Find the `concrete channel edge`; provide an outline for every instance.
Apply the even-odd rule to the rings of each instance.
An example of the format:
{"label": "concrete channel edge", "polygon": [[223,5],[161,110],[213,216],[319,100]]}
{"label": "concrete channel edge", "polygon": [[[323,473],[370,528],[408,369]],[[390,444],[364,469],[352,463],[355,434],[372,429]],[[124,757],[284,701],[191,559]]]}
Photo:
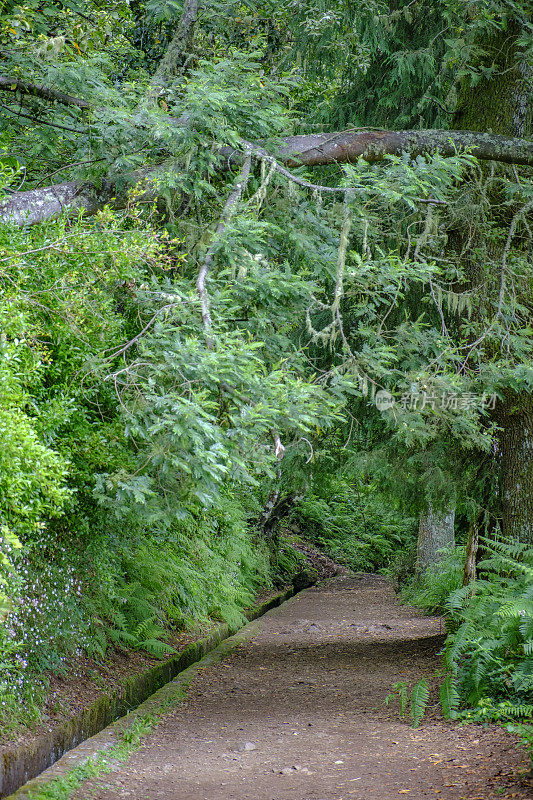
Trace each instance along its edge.
{"label": "concrete channel edge", "polygon": [[[0,754],[0,798],[7,800],[27,800],[28,792],[36,791],[43,782],[40,778],[44,771],[58,773],[46,779],[57,777],[73,766],[66,754],[83,743],[87,745],[76,761],[89,757],[95,752],[112,746],[116,741],[115,728],[119,721],[133,710],[137,713],[149,712],[151,706],[162,704],[167,687],[171,695],[181,685],[185,685],[192,675],[184,675],[229,638],[238,639],[238,633],[250,629],[250,636],[254,628],[249,624],[294,596],[298,592],[292,587],[262,604],[244,613],[247,623],[242,628],[233,628],[224,623],[220,625],[210,634],[192,643],[169,659],[129,679],[111,695],[104,695],[77,715],[46,735],[40,737],[28,745],[21,745]],[[59,759],[62,763],[60,769],[49,770]],[[176,681],[177,676],[183,676],[183,680]]]}

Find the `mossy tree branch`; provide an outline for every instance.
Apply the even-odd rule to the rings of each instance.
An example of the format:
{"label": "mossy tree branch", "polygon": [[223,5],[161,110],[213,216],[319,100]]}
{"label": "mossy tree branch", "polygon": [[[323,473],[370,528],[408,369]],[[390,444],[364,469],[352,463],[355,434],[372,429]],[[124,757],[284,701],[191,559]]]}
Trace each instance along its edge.
{"label": "mossy tree branch", "polygon": [[[370,162],[380,162],[387,155],[398,155],[407,151],[412,157],[439,152],[448,158],[467,148],[478,159],[533,166],[533,141],[487,133],[468,131],[425,130],[399,131],[363,131],[354,129],[340,132],[292,136],[284,139],[277,155],[278,160],[288,167],[301,166],[309,167],[356,162],[360,157]],[[70,181],[45,188],[16,193],[0,203],[0,221],[17,225],[40,223],[56,217],[65,211],[76,214],[83,210],[88,214],[93,214],[107,202],[118,208],[125,207],[126,195],[118,193],[114,183],[106,180],[99,188],[88,182]],[[244,153],[225,147],[220,149],[219,167],[221,171],[244,160]],[[144,199],[155,198],[156,188],[147,186]],[[138,180],[149,178],[151,170],[147,169],[134,176]]]}

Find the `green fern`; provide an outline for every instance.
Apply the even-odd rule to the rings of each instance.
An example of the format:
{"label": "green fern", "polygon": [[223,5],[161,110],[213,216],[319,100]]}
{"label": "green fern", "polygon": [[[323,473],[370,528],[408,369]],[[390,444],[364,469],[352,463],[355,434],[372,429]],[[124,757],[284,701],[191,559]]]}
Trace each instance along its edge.
{"label": "green fern", "polygon": [[176,651],[173,647],[159,639],[151,638],[142,641],[140,647],[152,656],[159,658],[163,658]]}
{"label": "green fern", "polygon": [[125,630],[115,628],[109,630],[108,634],[111,641],[118,645],[122,645],[129,648],[135,648],[137,644],[137,640],[135,636],[131,633]]}
{"label": "green fern", "polygon": [[511,703],[505,705],[505,713],[514,718],[527,720],[533,718],[533,704],[512,705]]}
{"label": "green fern", "polygon": [[393,691],[385,698],[385,704],[389,705],[391,701],[397,697],[399,702],[400,717],[403,719],[407,710],[408,702],[408,697],[407,684],[402,681],[395,683],[392,687]]}
{"label": "green fern", "polygon": [[[445,715],[457,715],[471,722],[496,722],[505,726],[519,720],[527,721],[533,714],[531,700],[533,689],[533,549],[523,544],[499,540],[489,541],[485,539],[483,543],[487,557],[480,563],[481,577],[468,587],[462,587],[451,594],[446,603],[452,631],[446,642],[445,664],[449,674],[441,688],[441,702]],[[519,730],[525,746],[532,751],[527,724]]]}
{"label": "green fern", "polygon": [[508,732],[519,737],[521,743],[529,755],[532,765],[533,763],[533,724],[514,722],[504,726]]}
{"label": "green fern", "polygon": [[453,677],[450,675],[446,677],[440,688],[439,694],[441,705],[444,715],[448,719],[456,719],[460,698]]}
{"label": "green fern", "polygon": [[399,707],[400,719],[404,718],[409,707],[413,727],[418,727],[425,714],[426,707],[429,699],[429,688],[426,679],[423,678],[414,685],[409,696],[407,683],[403,681],[397,682],[392,686],[392,691],[384,700],[385,704],[389,705],[393,700],[397,698],[399,702]]}
{"label": "green fern", "polygon": [[427,705],[429,698],[429,689],[426,678],[422,678],[413,688],[411,695],[411,705],[410,710],[413,728],[418,728],[425,714]]}

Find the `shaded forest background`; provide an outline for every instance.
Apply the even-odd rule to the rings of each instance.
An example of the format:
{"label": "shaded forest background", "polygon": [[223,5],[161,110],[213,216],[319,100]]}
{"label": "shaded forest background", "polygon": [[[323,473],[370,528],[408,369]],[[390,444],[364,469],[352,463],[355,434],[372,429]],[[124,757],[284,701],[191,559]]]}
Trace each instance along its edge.
{"label": "shaded forest background", "polygon": [[446,610],[450,624],[441,697],[447,715],[501,721],[532,746],[533,604],[533,415],[531,234],[533,199],[531,125],[532,29],[529,2],[450,0],[238,2],[57,0],[53,3],[0,1],[0,618],[0,715],[5,729],[38,720],[48,675],[65,670],[75,653],[103,659],[111,647],[142,648],[163,657],[168,631],[219,618],[237,624],[257,588],[289,579],[302,565],[293,537],[306,537],[355,570],[384,570],[401,582],[406,596],[430,610]]}

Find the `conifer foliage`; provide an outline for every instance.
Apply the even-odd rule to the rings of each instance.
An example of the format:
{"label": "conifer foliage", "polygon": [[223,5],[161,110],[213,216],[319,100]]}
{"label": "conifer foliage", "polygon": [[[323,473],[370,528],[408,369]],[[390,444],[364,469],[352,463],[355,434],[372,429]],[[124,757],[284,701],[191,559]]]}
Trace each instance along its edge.
{"label": "conifer foliage", "polygon": [[[455,507],[459,542],[474,525],[492,538],[498,530],[520,563],[533,540],[533,391],[531,311],[532,177],[531,108],[532,28],[526,3],[503,0],[415,2],[297,0],[199,3],[194,0],[64,0],[51,4],[0,0],[0,618],[0,714],[22,708],[27,719],[37,712],[36,676],[61,667],[76,648],[104,657],[108,645],[141,647],[162,655],[166,629],[215,616],[236,623],[255,588],[274,578],[280,522],[286,515],[346,562],[409,574],[416,517],[428,510]],[[500,623],[507,631],[528,614],[528,596],[497,579],[502,602],[487,623],[487,638]],[[492,690],[492,672],[471,690],[472,672],[453,666],[444,696],[449,711]],[[471,638],[468,614],[479,614],[478,593],[461,594],[469,663],[477,669],[485,645]],[[30,631],[44,630],[53,607],[62,609],[46,653]],[[359,515],[364,535],[361,548],[342,544]],[[417,725],[427,699],[423,685],[413,701]],[[512,673],[520,680],[522,652],[514,651]]]}

